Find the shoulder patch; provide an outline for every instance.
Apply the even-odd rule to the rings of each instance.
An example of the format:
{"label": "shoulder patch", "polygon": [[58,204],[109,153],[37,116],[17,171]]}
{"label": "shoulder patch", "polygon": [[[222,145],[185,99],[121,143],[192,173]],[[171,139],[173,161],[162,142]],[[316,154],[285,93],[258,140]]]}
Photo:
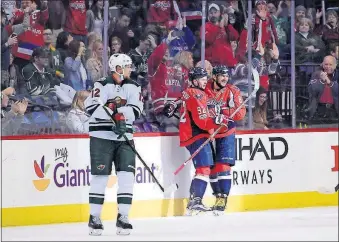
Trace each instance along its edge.
{"label": "shoulder patch", "polygon": [[104,86],[108,84],[114,84],[114,82],[112,78],[110,77],[105,77],[101,78],[95,82],[99,82],[102,86]]}

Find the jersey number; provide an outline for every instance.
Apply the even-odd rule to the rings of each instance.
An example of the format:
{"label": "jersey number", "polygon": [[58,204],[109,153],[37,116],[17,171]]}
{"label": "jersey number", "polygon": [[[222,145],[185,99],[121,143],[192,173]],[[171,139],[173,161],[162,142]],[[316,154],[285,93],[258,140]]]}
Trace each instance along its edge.
{"label": "jersey number", "polygon": [[185,118],[187,110],[186,107],[186,103],[184,100],[182,104],[183,110],[183,112],[181,116],[180,117],[180,122],[185,123],[186,121],[186,116]]}
{"label": "jersey number", "polygon": [[96,88],[92,90],[92,98],[97,97],[101,96],[100,95],[100,89],[98,88]]}

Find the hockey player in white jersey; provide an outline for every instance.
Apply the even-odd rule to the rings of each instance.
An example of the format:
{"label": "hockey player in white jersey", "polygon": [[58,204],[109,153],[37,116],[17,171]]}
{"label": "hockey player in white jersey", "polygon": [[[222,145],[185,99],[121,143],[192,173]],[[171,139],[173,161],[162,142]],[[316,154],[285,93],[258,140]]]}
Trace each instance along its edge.
{"label": "hockey player in white jersey", "polygon": [[[132,204],[135,169],[135,159],[136,155],[123,136],[127,137],[133,145],[133,122],[140,117],[143,109],[141,90],[140,86],[135,82],[130,79],[132,61],[130,57],[124,54],[113,54],[109,60],[109,68],[113,74],[94,83],[94,87],[90,96],[85,101],[85,107],[87,112],[91,115],[89,125],[90,146],[91,168],[92,179],[89,193],[90,213],[89,223],[90,235],[101,235],[104,228],[100,216],[105,197],[105,188],[112,170],[113,161],[118,180],[118,189],[117,194],[118,212],[116,226],[118,235],[128,235],[132,229],[132,225],[129,223],[128,216]],[[110,118],[104,108],[110,112],[111,116]]]}

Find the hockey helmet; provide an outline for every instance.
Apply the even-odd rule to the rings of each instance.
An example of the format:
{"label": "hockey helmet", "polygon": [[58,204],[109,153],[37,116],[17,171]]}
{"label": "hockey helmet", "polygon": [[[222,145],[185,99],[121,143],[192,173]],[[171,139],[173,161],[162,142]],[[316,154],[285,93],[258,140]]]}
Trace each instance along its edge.
{"label": "hockey helmet", "polygon": [[119,66],[122,68],[125,68],[126,65],[132,65],[132,60],[128,55],[124,54],[113,54],[109,59],[109,67],[111,72],[116,72],[116,67]]}
{"label": "hockey helmet", "polygon": [[192,81],[195,80],[205,77],[209,76],[208,75],[207,71],[203,68],[199,67],[195,67],[191,69],[190,68],[189,75],[189,79],[192,84]]}
{"label": "hockey helmet", "polygon": [[213,67],[212,74],[215,75],[229,75],[229,71],[227,67],[224,65],[217,65]]}

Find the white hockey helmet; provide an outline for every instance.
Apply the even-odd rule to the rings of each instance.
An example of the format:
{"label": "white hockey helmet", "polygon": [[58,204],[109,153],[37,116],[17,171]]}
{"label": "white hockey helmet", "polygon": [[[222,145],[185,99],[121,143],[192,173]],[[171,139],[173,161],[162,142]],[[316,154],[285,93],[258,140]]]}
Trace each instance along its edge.
{"label": "white hockey helmet", "polygon": [[109,59],[109,67],[111,72],[116,72],[116,67],[119,66],[122,68],[125,68],[126,65],[132,65],[132,61],[130,57],[128,55],[124,54],[113,54]]}

